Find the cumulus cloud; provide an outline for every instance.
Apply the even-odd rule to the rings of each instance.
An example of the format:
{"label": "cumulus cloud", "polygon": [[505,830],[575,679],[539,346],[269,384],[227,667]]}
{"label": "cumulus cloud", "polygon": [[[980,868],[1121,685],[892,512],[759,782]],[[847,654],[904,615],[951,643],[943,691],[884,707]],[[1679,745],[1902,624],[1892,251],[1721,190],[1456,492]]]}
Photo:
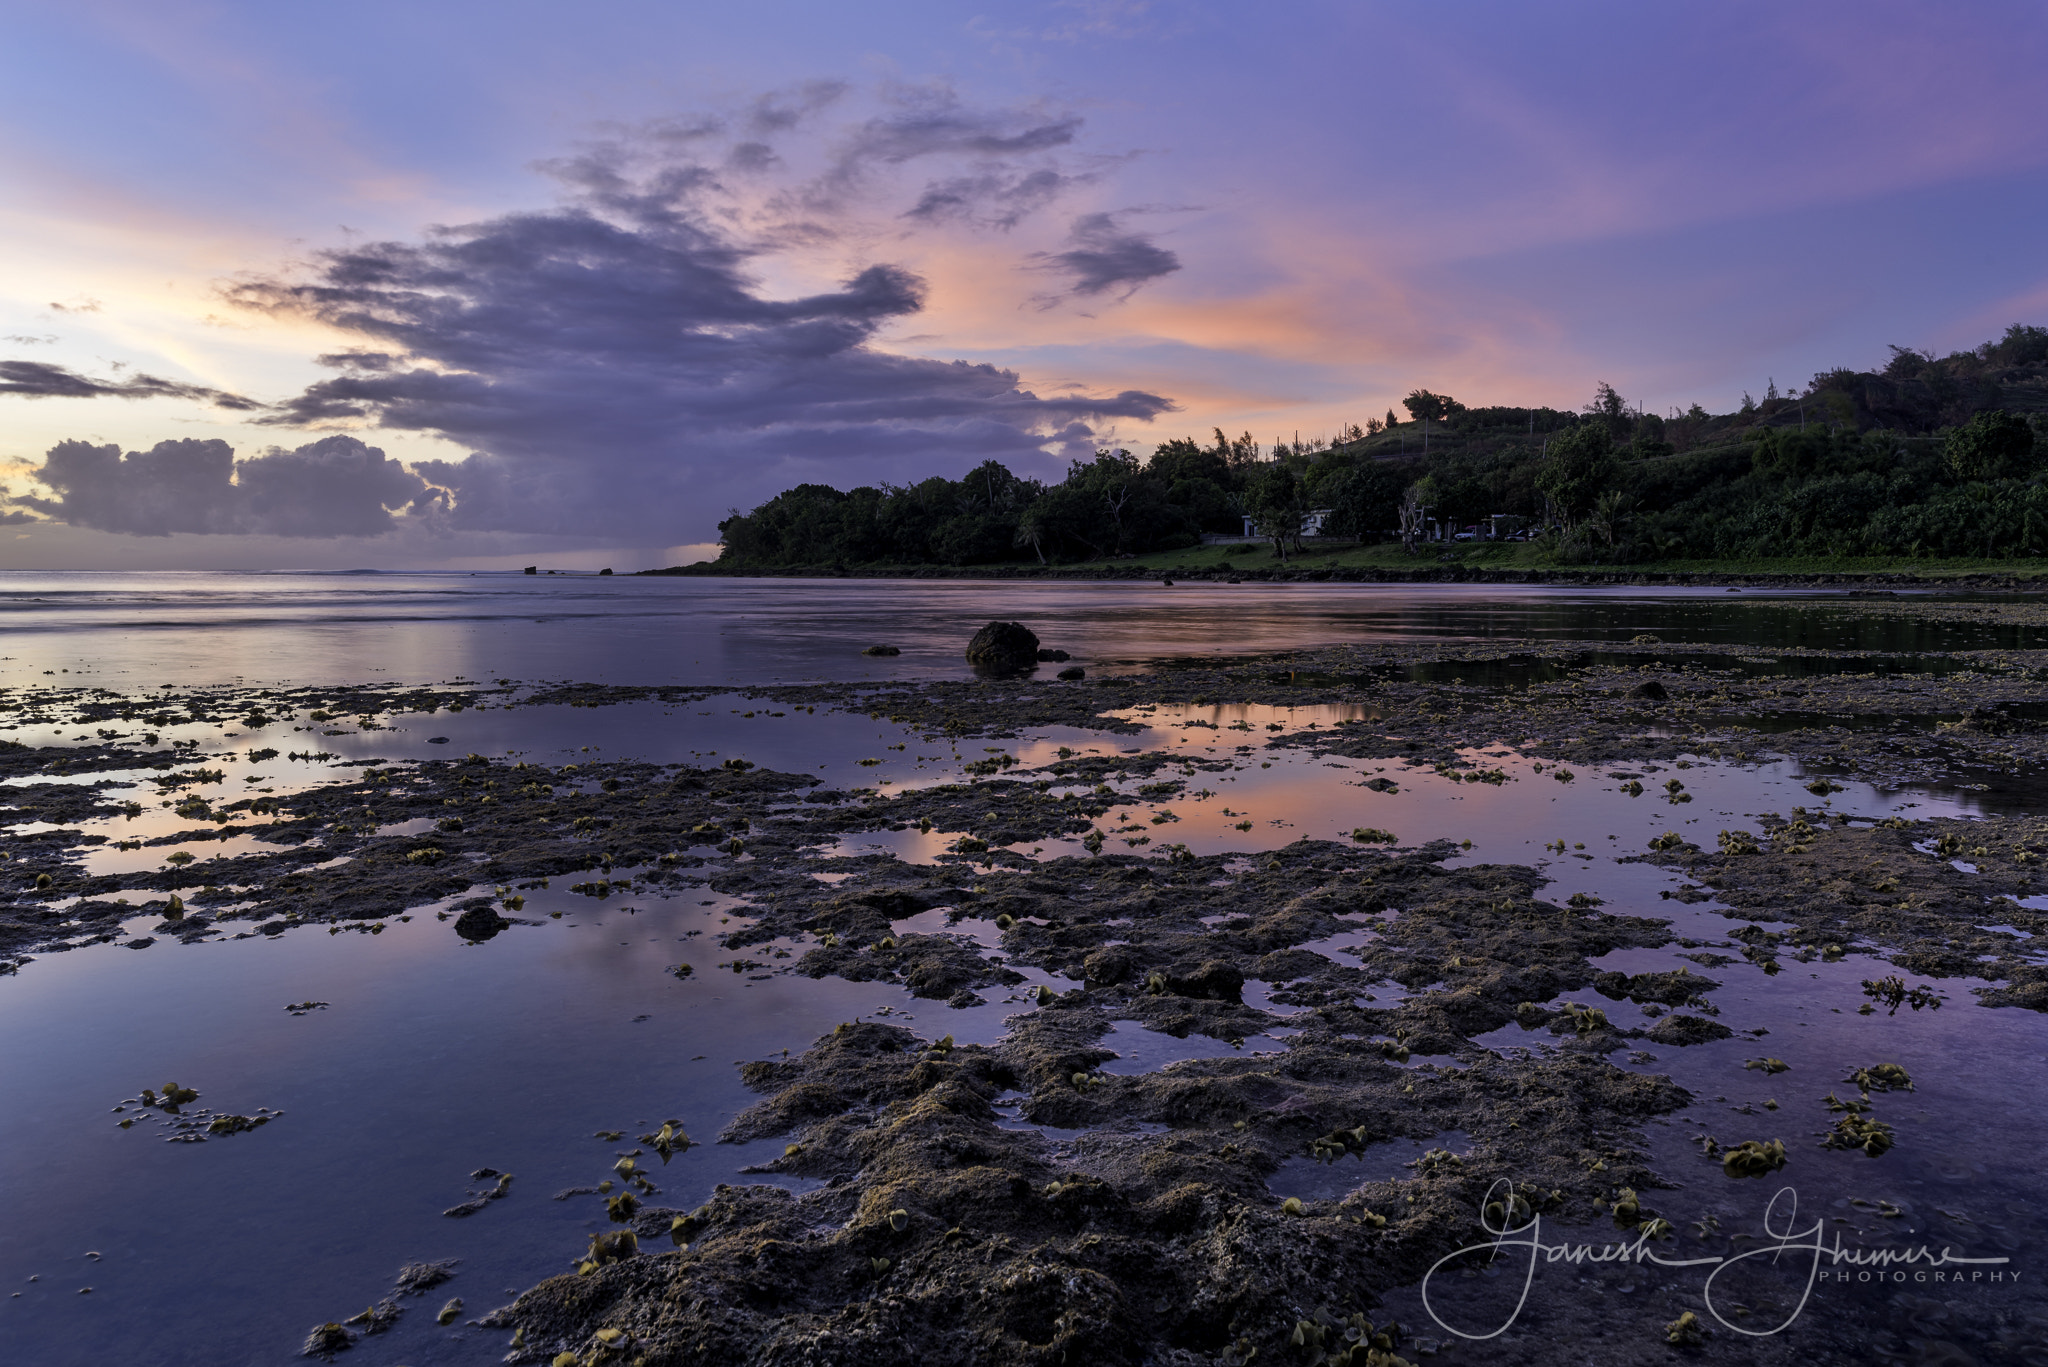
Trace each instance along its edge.
{"label": "cumulus cloud", "polygon": [[[778,205],[761,200],[754,231],[739,231],[719,133],[687,156],[629,141],[600,145],[551,168],[570,190],[563,206],[435,230],[416,241],[364,244],[321,254],[304,277],[242,281],[233,294],[245,306],[312,317],[363,338],[360,348],[321,358],[339,371],[259,418],[270,425],[362,424],[441,435],[475,454],[415,468],[454,495],[449,525],[460,529],[609,534],[642,541],[704,535],[729,506],[749,506],[801,477],[845,483],[911,477],[993,458],[1034,466],[1048,443],[1084,450],[1099,423],[1154,418],[1173,406],[1155,393],[1036,395],[1008,369],[891,354],[874,343],[879,329],[922,308],[926,284],[902,267],[875,263],[850,272],[836,287],[794,298],[771,298],[756,276]],[[1008,158],[1071,141],[1076,120],[967,112],[938,99],[865,121],[833,140],[830,161],[782,200],[850,177],[849,167],[927,157]],[[1050,202],[1060,169],[998,167],[974,164],[952,180],[994,187],[985,196]],[[1121,281],[1131,287],[1178,264],[1149,264],[1114,231],[1096,249],[1124,252]],[[777,120],[755,110],[743,129],[749,143]]]}
{"label": "cumulus cloud", "polygon": [[[0,393],[37,397],[188,397],[246,411],[259,426],[417,432],[444,438],[470,455],[401,466],[349,436],[236,462],[221,442],[166,442],[140,453],[70,441],[53,450],[39,477],[55,496],[16,503],[83,526],[141,533],[258,531],[314,537],[386,531],[398,510],[451,531],[575,535],[646,545],[707,539],[728,508],[749,507],[792,483],[905,481],[998,459],[1031,473],[1055,474],[1058,456],[1085,454],[1112,423],[1150,420],[1175,406],[1154,393],[1033,393],[1010,369],[891,353],[880,333],[924,308],[927,282],[891,258],[920,234],[1011,233],[1097,178],[1114,159],[1079,152],[1080,118],[1053,108],[969,108],[946,86],[890,87],[866,106],[844,85],[818,81],[719,113],[616,130],[541,168],[561,189],[557,205],[318,253],[295,273],[246,276],[225,291],[241,307],[316,321],[351,335],[351,344],[316,359],[335,374],[273,404],[146,375],[104,381],[36,361],[0,362]],[[1039,264],[1070,275],[1075,293],[1122,295],[1180,266],[1173,255],[1100,213],[1074,220],[1064,249]],[[831,279],[823,261],[843,262],[831,286],[776,290],[770,279]]]}
{"label": "cumulus cloud", "polygon": [[394,512],[407,509],[427,515],[438,506],[438,494],[422,478],[354,437],[337,434],[288,451],[276,447],[238,464],[225,440],[163,440],[148,451],[122,453],[118,445],[65,441],[52,448],[33,477],[55,496],[18,496],[11,501],[51,519],[103,531],[159,536],[175,533],[255,533],[308,537],[375,535],[395,528]]}
{"label": "cumulus cloud", "polygon": [[[244,397],[208,387],[173,381],[142,373],[117,381],[96,380],[59,365],[25,360],[0,360],[0,393],[35,398],[55,397],[78,398],[111,397],[132,398],[182,398],[204,401],[226,409],[242,411],[259,410],[263,405]],[[13,342],[33,339],[9,338]]]}
{"label": "cumulus cloud", "polygon": [[1037,268],[1069,274],[1072,294],[1094,296],[1114,293],[1122,300],[1146,283],[1182,269],[1177,254],[1157,245],[1149,236],[1122,228],[1115,214],[1099,212],[1079,216],[1071,226],[1067,250],[1036,255]]}

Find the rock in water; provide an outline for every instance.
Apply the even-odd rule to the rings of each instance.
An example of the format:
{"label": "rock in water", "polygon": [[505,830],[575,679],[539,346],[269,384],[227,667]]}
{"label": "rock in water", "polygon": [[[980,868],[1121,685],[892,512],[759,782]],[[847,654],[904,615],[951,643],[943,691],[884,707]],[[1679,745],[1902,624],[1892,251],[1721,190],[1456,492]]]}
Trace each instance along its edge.
{"label": "rock in water", "polygon": [[509,926],[511,922],[487,906],[477,906],[464,911],[455,922],[455,931],[465,939],[475,942],[488,940]]}
{"label": "rock in water", "polygon": [[1032,669],[1038,661],[1039,640],[1029,629],[1018,623],[992,621],[974,635],[966,650],[966,660],[977,667],[1001,671],[1022,671]]}
{"label": "rock in water", "polygon": [[1668,699],[1668,693],[1661,683],[1655,680],[1649,680],[1638,685],[1630,691],[1628,697],[1653,701],[1664,701]]}
{"label": "rock in water", "polygon": [[1065,662],[1071,658],[1068,652],[1061,650],[1040,648],[1036,653],[1036,659],[1040,662]]}
{"label": "rock in water", "polygon": [[330,1359],[337,1352],[351,1348],[356,1336],[337,1322],[330,1322],[315,1327],[309,1334],[300,1351],[300,1356]]}
{"label": "rock in water", "polygon": [[871,645],[862,651],[862,655],[873,656],[882,656],[891,657],[900,655],[900,648],[892,645]]}

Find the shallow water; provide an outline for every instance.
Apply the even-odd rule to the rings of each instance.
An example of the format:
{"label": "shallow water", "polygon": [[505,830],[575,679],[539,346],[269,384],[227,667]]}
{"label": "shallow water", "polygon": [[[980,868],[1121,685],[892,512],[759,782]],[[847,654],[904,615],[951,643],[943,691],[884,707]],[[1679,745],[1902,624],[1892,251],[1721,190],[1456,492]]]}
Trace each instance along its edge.
{"label": "shallow water", "polygon": [[[567,1263],[604,1219],[598,1196],[551,1196],[601,1181],[639,1133],[679,1118],[699,1144],[652,1173],[664,1205],[693,1206],[718,1182],[779,1180],[741,1172],[779,1152],[780,1138],[737,1147],[708,1142],[751,1100],[734,1063],[801,1050],[840,1021],[865,1016],[987,1044],[1061,978],[1017,965],[1027,982],[964,1011],[910,997],[901,986],[715,970],[746,907],[707,891],[578,898],[565,876],[529,893],[520,924],[482,945],[464,945],[429,907],[374,933],[292,933],[45,954],[0,984],[2,1192],[0,1333],[11,1361],[281,1364],[313,1324],[351,1314],[385,1294],[403,1262],[460,1256],[456,1280],[417,1300],[394,1332],[364,1339],[347,1360],[369,1364],[495,1362],[506,1337],[463,1325]],[[1021,619],[1091,664],[1398,637],[1510,635],[1624,642],[1637,633],[1774,650],[1805,646],[1898,652],[2031,643],[1988,630],[1859,619],[1789,595],[1340,586],[1030,585],[422,576],[23,576],[0,576],[1,684],[84,683],[135,691],[162,683],[564,678],[706,685],[960,676],[959,640],[992,614]],[[962,778],[961,765],[996,749],[1039,767],[1060,756],[1164,749],[1200,762],[1180,795],[1129,799],[1100,822],[1129,853],[1258,851],[1377,827],[1403,845],[1470,840],[1451,862],[1529,864],[1548,873],[1547,901],[1594,895],[1609,911],[1671,919],[1677,934],[1720,946],[1744,922],[1665,898],[1682,880],[1634,857],[1667,829],[1696,841],[1801,806],[1827,821],[1996,811],[1984,796],[1847,783],[1823,803],[1794,763],[1687,760],[1559,775],[1502,743],[1466,755],[1504,780],[1477,784],[1399,762],[1326,759],[1267,741],[1335,727],[1364,708],[1133,708],[1139,736],[1049,727],[1003,742],[930,742],[894,723],[718,695],[692,703],[470,709],[318,735],[170,728],[235,796],[329,782],[341,761],[405,761],[477,753],[688,761],[730,757],[881,790]],[[1765,1183],[1731,1183],[1692,1138],[1782,1135],[1797,1148],[1800,1197],[1879,1239],[1938,1231],[1999,1248],[2040,1249],[2044,1232],[2028,1201],[2037,1112],[2004,1102],[2048,1077],[2048,1030],[2032,1012],[1983,1009],[1954,981],[1939,1011],[1856,1016],[1870,957],[1764,972],[1743,960],[1705,971],[1728,1020],[1771,1033],[1613,1057],[1625,1066],[1673,1076],[1700,1100],[1650,1131],[1657,1166],[1685,1183],[1651,1201],[1675,1223],[1756,1224]],[[1906,1064],[1920,1088],[1879,1105],[1900,1143],[1881,1160],[1811,1148],[1845,1067],[1882,1058]],[[112,1107],[171,1080],[200,1090],[202,1108],[284,1113],[262,1130],[186,1145]],[[1270,1183],[1277,1197],[1389,1177],[1436,1141],[1395,1141],[1330,1169],[1296,1158]],[[1104,1039],[1117,1074],[1239,1052],[1225,1041],[1160,1035],[1123,1020]],[[850,831],[815,852],[934,859],[960,832]],[[142,816],[83,823],[119,842],[188,827],[144,783]],[[989,924],[938,910],[898,922],[897,931],[958,934],[999,955]],[[508,1196],[464,1220],[439,1214],[490,1184],[468,1175],[486,1166],[517,1174]],[[1611,954],[1597,966],[1645,973],[1687,964],[1679,945]],[[156,866],[163,847],[94,851],[94,871]],[[1551,1036],[1510,1026],[1481,1042],[1503,1053],[1551,1048]],[[1310,949],[1342,962],[1374,933],[1368,921]],[[1651,1024],[1638,1007],[1579,993],[1620,1025]],[[248,761],[257,747],[320,749],[332,759]],[[1908,1212],[1883,1223],[1849,1201],[1867,1194]],[[1081,852],[1077,839],[1018,848],[1043,859]],[[1284,1050],[1287,1029],[1243,1041],[1244,1053]],[[904,647],[882,662],[849,651],[874,638]],[[454,1329],[431,1318],[449,1294],[467,1302]],[[1282,1016],[1271,984],[1251,982],[1245,998]],[[1771,1077],[1741,1065],[1761,1054],[1792,1065]],[[750,948],[775,967],[802,944]],[[31,744],[58,741],[48,728],[7,733]],[[191,846],[204,859],[248,842]]]}
{"label": "shallow water", "polygon": [[[499,678],[697,684],[957,677],[963,640],[993,616],[1020,621],[1085,665],[1176,656],[1241,655],[1331,642],[1502,637],[1629,643],[1637,636],[1768,649],[1820,648],[1894,653],[2040,646],[2041,632],[1986,623],[1924,623],[1852,613],[1842,595],[1791,591],[1448,585],[1079,583],[660,578],[441,573],[52,573],[0,571],[0,685],[38,682],[46,670],[121,689],[237,681],[343,683]],[[868,644],[896,644],[903,654],[882,660],[857,653]]]}

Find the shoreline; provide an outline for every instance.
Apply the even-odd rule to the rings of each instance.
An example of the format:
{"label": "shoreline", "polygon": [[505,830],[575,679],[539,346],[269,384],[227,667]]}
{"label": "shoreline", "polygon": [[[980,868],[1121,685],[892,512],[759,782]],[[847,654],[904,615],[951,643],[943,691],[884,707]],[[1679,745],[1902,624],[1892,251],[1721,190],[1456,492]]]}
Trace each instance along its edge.
{"label": "shoreline", "polygon": [[1153,568],[1140,561],[1127,565],[1043,566],[906,566],[738,568],[704,564],[635,571],[628,577],[660,577],[1069,582],[1163,580],[1190,583],[1236,584],[1241,582],[1522,585],[1554,587],[1616,586],[1623,587],[1825,588],[2010,592],[2031,588],[2034,579],[2017,573],[1963,572],[1951,577],[1930,577],[1891,571],[1795,572],[1671,571],[1583,568],[1500,568],[1446,564],[1401,568],[1299,565],[1221,569]]}

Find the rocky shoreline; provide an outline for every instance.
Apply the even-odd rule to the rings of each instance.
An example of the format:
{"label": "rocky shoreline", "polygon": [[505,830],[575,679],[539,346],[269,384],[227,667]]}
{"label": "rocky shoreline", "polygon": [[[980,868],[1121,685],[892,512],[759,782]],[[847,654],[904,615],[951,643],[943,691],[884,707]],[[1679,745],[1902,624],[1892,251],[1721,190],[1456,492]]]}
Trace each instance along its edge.
{"label": "rocky shoreline", "polygon": [[[601,760],[553,766],[473,755],[421,762],[357,762],[348,777],[289,796],[210,799],[209,757],[137,745],[142,729],[220,718],[282,743],[291,722],[463,708],[679,703],[733,690],[499,685],[423,690],[165,691],[145,704],[86,689],[10,697],[16,721],[97,727],[90,743],[0,749],[15,837],[0,930],[5,972],[160,915],[152,935],[186,938],[376,928],[428,906],[468,939],[520,932],[523,882],[573,876],[591,897],[707,886],[749,906],[725,942],[732,969],[897,983],[918,997],[966,1006],[1015,989],[1024,966],[1064,984],[1024,999],[999,1043],[955,1045],[937,1012],[924,1032],[863,1020],[743,1068],[759,1098],[719,1138],[785,1140],[765,1172],[811,1180],[812,1191],[732,1185],[687,1210],[613,1199],[580,1264],[487,1316],[519,1363],[1381,1363],[1437,1352],[1472,1361],[1557,1361],[1537,1348],[1458,1348],[1425,1324],[1387,1324],[1386,1299],[1465,1243],[1487,1203],[1626,1238],[1671,1239],[1657,1197],[1679,1178],[1653,1156],[1644,1127],[1696,1101],[1647,1052],[1767,1033],[1715,1001],[1728,975],[1858,958],[1994,1009],[2048,1011],[2048,973],[2026,949],[2048,918],[2029,908],[2048,822],[2028,815],[1851,823],[1824,812],[1828,774],[1970,788],[2029,804],[2048,748],[2039,699],[2048,651],[1957,651],[1916,660],[1820,649],[1748,652],[1647,642],[1439,643],[1338,647],[1249,660],[1166,662],[1142,675],[752,688],[762,706],[864,712],[941,745],[1006,740],[1055,724],[1129,737],[1153,714],[1240,703],[1347,705],[1352,721],[1276,735],[1248,730],[1227,756],[1146,750],[1020,764],[1004,745],[977,745],[959,780],[887,793],[754,766]],[[1481,747],[1501,744],[1545,766],[1543,783],[1637,782],[1654,765],[1675,811],[1688,765],[1794,758],[1814,769],[1815,804],[1711,836],[1670,834],[1633,856],[1680,873],[1679,900],[1725,905],[1725,935],[1686,941],[1650,908],[1546,899],[1550,875],[1521,863],[1456,863],[1457,843],[1305,839],[1257,853],[1026,853],[1017,846],[1083,837],[1137,799],[1197,801],[1196,786],[1272,751],[1387,761],[1391,794],[1408,774],[1493,783]],[[1665,1288],[1632,1307],[1629,1333],[1569,1335],[1572,1362],[1897,1360],[1898,1333],[1881,1321],[1833,1318],[1757,1344],[1685,1328],[1679,1293]],[[108,838],[71,824],[124,812],[140,769],[188,823],[150,841],[174,852],[248,835],[247,852],[183,868],[88,876],[80,857]],[[1280,1198],[1273,1183],[1317,1160],[1343,1165],[1455,1133],[1461,1140],[1335,1195]],[[1104,1072],[1117,1021],[1231,1049],[1147,1072]],[[848,832],[917,830],[957,835],[932,863],[820,852]],[[1682,947],[1699,970],[1628,974],[1595,969],[1602,954]],[[1555,1047],[1511,1057],[1477,1039],[1506,1029]],[[1991,1362],[2024,1322],[1989,1322],[1972,1349]],[[1641,1025],[1608,1020],[1617,1003],[1641,1008]],[[649,1135],[620,1160],[655,1161]],[[1317,951],[1339,936],[1355,966]]]}

